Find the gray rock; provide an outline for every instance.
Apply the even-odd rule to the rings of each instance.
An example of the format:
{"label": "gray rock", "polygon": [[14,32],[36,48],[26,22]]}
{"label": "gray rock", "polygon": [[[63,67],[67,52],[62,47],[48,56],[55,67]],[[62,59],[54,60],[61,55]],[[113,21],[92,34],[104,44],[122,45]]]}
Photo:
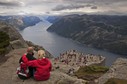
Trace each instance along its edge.
{"label": "gray rock", "polygon": [[25,48],[21,48],[23,49],[16,49],[12,51],[7,55],[5,56],[10,57],[6,62],[0,65],[0,76],[1,74],[0,79],[0,83],[3,84],[85,84],[86,81],[85,81],[81,79],[77,79],[76,77],[72,77],[60,71],[54,70],[56,71],[51,71],[51,75],[49,79],[50,80],[44,81],[36,81],[32,78],[29,79],[24,81],[18,78],[17,74],[16,73],[16,69],[19,65],[18,62],[20,58],[23,54],[24,53],[25,53],[27,49]]}
{"label": "gray rock", "polygon": [[11,41],[10,44],[13,49],[17,49],[27,47],[23,44],[25,43],[20,40],[13,40],[15,41]]}
{"label": "gray rock", "polygon": [[107,73],[103,75],[103,76],[99,78],[99,84],[104,84],[108,79],[113,78],[123,79],[127,80],[127,59],[123,58],[118,58],[113,64]]}
{"label": "gray rock", "polygon": [[25,47],[28,47],[26,43],[18,31],[12,26],[4,22],[0,22],[0,31],[4,32],[8,34],[10,39],[10,46],[12,46],[8,48],[13,48],[9,50]]}

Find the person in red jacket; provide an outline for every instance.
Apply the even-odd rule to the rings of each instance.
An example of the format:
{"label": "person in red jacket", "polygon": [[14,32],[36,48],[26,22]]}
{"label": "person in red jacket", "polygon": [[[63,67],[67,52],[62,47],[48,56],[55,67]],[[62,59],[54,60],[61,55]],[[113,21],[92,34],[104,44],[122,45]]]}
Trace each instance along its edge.
{"label": "person in red jacket", "polygon": [[51,62],[47,59],[49,58],[45,58],[45,52],[43,50],[39,50],[38,53],[38,59],[36,60],[30,61],[25,64],[28,66],[35,67],[36,69],[35,73],[34,71],[34,76],[35,80],[39,80],[37,81],[44,80],[48,80],[50,77],[50,72],[52,67]]}
{"label": "person in red jacket", "polygon": [[[20,65],[20,67],[24,68],[22,66],[24,65],[21,63],[27,63],[27,62],[32,60],[36,60],[37,59],[33,56],[34,54],[34,48],[32,47],[28,47],[27,49],[27,53],[26,53],[21,57],[19,61]],[[33,76],[33,74],[34,68],[32,67],[28,67],[29,70],[28,75],[26,78],[29,78]],[[24,77],[19,77],[22,79]],[[27,68],[26,66],[24,69]]]}

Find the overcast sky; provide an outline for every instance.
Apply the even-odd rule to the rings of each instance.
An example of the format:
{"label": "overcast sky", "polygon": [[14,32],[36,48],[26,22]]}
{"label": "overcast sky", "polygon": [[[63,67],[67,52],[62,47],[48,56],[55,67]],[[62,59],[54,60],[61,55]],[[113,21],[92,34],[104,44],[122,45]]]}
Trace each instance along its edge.
{"label": "overcast sky", "polygon": [[127,0],[0,0],[0,15],[15,15],[19,14],[17,15],[30,14],[45,15],[50,15],[54,14],[52,15],[67,14],[72,14],[76,13],[81,14],[111,14],[115,15],[117,14],[122,15],[120,14],[125,15],[127,15]]}

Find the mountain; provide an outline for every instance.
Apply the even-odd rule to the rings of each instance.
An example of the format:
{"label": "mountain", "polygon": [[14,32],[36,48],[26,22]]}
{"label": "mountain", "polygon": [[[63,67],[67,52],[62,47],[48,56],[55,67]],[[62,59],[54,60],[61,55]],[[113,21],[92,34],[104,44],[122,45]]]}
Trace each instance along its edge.
{"label": "mountain", "polygon": [[23,48],[23,47],[27,47],[27,45],[23,38],[22,37],[14,27],[2,21],[0,21],[0,60],[3,60],[3,58],[5,55],[6,54],[10,51],[14,49]]}
{"label": "mountain", "polygon": [[[127,66],[126,68],[127,63],[127,59],[121,59],[114,63],[114,65],[110,68],[108,72],[107,71],[108,69],[98,66],[95,67],[95,65],[91,67],[92,66],[84,66],[86,67],[80,66],[76,63],[77,66],[69,65],[62,62],[64,61],[60,61],[56,60],[55,62],[55,58],[52,58],[50,53],[46,51],[46,55],[48,55],[49,59],[50,60],[52,64],[52,68],[51,75],[50,79],[45,81],[36,81],[32,78],[25,80],[23,80],[19,79],[16,73],[16,69],[19,65],[18,61],[24,53],[26,53],[28,45],[29,46],[34,46],[36,51],[37,50],[39,49],[43,49],[46,50],[44,48],[34,44],[28,41],[24,41],[24,40],[15,27],[5,22],[1,21],[0,22],[0,75],[1,73],[0,80],[1,84],[38,84],[42,83],[45,84],[99,84],[97,83],[102,84],[112,77],[114,78],[116,77],[124,79],[125,82],[126,80],[126,74]],[[98,79],[94,80],[93,81],[92,73],[94,77],[99,74],[101,73],[105,74],[103,75]],[[74,74],[75,73],[69,70],[79,71],[77,72],[76,73],[79,78],[81,78],[78,76],[82,76],[82,79],[78,79]],[[37,59],[37,53],[35,50],[35,56]],[[90,57],[92,56],[88,57],[89,60],[94,59]],[[87,79],[92,81],[83,80],[83,79]],[[122,84],[124,84],[123,81],[119,83]],[[103,73],[106,71],[106,74]],[[4,52],[2,51],[3,49],[4,51]],[[79,55],[81,54],[76,54]],[[61,60],[60,58],[59,60]],[[84,71],[85,69],[85,73]],[[70,57],[69,58],[70,60]],[[83,73],[85,74],[82,74]],[[108,76],[110,77],[107,77]]]}
{"label": "mountain", "polygon": [[27,27],[30,26],[32,26],[41,21],[43,21],[39,19],[41,18],[34,16],[0,16],[0,20],[3,21],[4,21],[10,24],[11,25],[15,26],[15,28],[22,30]]}
{"label": "mountain", "polygon": [[26,42],[20,34],[16,29],[15,27],[5,22],[1,21],[0,22],[0,61],[4,61],[2,60],[6,58],[6,56],[5,55],[11,51],[17,49],[23,48],[27,48],[29,46],[34,46],[36,50],[42,49],[46,51],[46,55],[49,57],[52,57],[52,55],[42,47],[39,46],[34,44],[31,42]]}
{"label": "mountain", "polygon": [[48,22],[53,23],[57,22],[61,17],[62,19],[62,16],[48,16],[46,19]]}
{"label": "mountain", "polygon": [[116,53],[124,55],[127,55],[127,22],[127,16],[115,16],[97,15],[78,15],[74,14],[76,15],[70,15],[64,16],[50,26],[47,30],[47,31],[54,32],[62,36],[73,39],[73,40],[78,41],[82,43],[93,47],[110,51]]}

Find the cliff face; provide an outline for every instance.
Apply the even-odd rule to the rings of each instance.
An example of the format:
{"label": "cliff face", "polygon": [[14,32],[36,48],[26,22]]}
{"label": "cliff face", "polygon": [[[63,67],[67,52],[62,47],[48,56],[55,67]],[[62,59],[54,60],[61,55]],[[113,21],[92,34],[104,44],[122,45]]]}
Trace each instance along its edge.
{"label": "cliff face", "polygon": [[[26,51],[26,48],[19,48],[21,49],[17,49],[11,52],[6,56],[9,56],[10,57],[6,62],[0,65],[0,76],[1,74],[0,79],[0,83],[3,84],[85,84],[85,81],[80,79],[79,79],[69,76],[66,74],[62,72],[56,70],[52,71],[51,72],[51,76],[49,80],[45,81],[36,81],[32,78],[29,79],[24,81],[18,78],[17,74],[16,73],[16,69],[19,65],[18,62],[23,53],[27,52]],[[37,56],[37,53],[35,53],[35,56]]]}
{"label": "cliff face", "polygon": [[38,17],[34,16],[0,16],[0,20],[4,21],[14,26],[15,26],[15,28],[22,30],[27,27],[30,26],[32,26],[41,21]]}
{"label": "cliff face", "polygon": [[3,60],[1,57],[5,57],[3,56],[10,51],[15,49],[26,48],[29,46],[34,46],[36,50],[42,49],[46,51],[46,55],[50,58],[51,57],[53,57],[49,52],[44,49],[44,48],[34,44],[31,42],[26,42],[20,34],[16,29],[15,27],[8,24],[2,21],[0,21],[0,32],[5,33],[3,34],[0,33],[1,34],[0,38],[0,61]]}
{"label": "cliff face", "polygon": [[[27,45],[23,38],[22,37],[14,27],[4,22],[0,21],[0,31],[6,33],[9,37],[9,44],[10,45],[6,46],[8,51],[13,50],[11,49],[16,49],[20,48],[27,47]],[[2,38],[1,37],[1,39],[2,39]],[[3,45],[3,47],[4,47],[4,46]]]}
{"label": "cliff face", "polygon": [[53,32],[54,32],[60,35],[80,42],[87,45],[98,48],[103,49],[109,50],[109,51],[125,55],[127,55],[127,28],[126,30],[127,24],[127,16],[108,16],[86,15],[68,15],[63,17],[57,21],[46,30]]}
{"label": "cliff face", "polygon": [[63,17],[61,16],[49,16],[45,19],[51,23],[55,23],[56,22],[61,18]]}
{"label": "cliff face", "polygon": [[[123,58],[120,58],[116,60],[111,67],[108,72],[101,77],[99,79],[99,83],[97,84],[103,84],[107,81],[109,80],[107,79],[113,78],[118,79],[116,80],[121,79],[127,80],[127,59]],[[117,83],[118,84],[126,84],[127,82],[125,83],[119,82],[121,83]],[[107,84],[108,84],[108,83],[107,82]],[[116,83],[115,83],[115,84],[116,84]]]}

